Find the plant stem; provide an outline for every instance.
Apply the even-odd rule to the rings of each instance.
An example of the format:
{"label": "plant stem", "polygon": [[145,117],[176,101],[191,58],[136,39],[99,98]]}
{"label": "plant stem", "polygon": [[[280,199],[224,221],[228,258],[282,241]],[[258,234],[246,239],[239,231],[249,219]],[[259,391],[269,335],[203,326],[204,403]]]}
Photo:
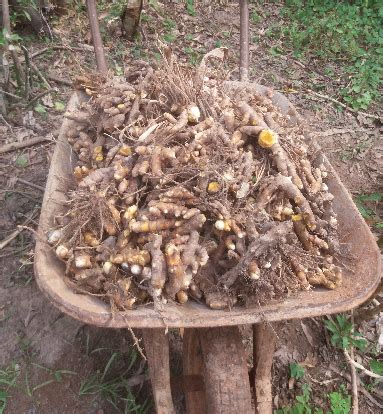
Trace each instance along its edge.
{"label": "plant stem", "polygon": [[[10,52],[15,65],[15,72],[17,84],[20,89],[22,88],[22,68],[15,49],[9,47],[8,41],[6,38],[5,45],[5,50]],[[3,26],[5,30],[5,37],[12,35],[10,22],[9,7],[8,0],[2,0],[2,10]]]}

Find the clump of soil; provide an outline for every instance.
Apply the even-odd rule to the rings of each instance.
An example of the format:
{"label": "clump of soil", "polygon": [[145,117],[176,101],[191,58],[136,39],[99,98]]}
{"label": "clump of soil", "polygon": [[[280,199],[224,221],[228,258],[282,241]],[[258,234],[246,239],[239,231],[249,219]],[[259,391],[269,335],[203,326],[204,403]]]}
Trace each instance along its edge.
{"label": "clump of soil", "polygon": [[157,67],[138,61],[124,76],[109,79],[93,76],[78,78],[78,85],[90,98],[79,110],[66,114],[74,126],[66,131],[68,140],[79,157],[74,172],[78,185],[69,194],[67,212],[58,219],[59,227],[50,232],[47,239],[56,249],[57,256],[65,262],[68,282],[77,290],[103,295],[115,309],[125,310],[149,301],[157,303],[175,300],[184,304],[190,297],[215,309],[230,307],[239,301],[247,304],[254,300],[260,303],[285,297],[293,292],[319,284],[332,290],[341,284],[341,270],[333,264],[333,255],[338,252],[337,221],[332,206],[333,196],[326,185],[327,167],[316,146],[307,139],[294,109],[270,90],[245,83],[227,81],[220,65],[207,66],[209,61],[224,57],[224,49],[216,49],[205,56],[198,68],[178,64],[170,53],[165,50],[163,63]]}

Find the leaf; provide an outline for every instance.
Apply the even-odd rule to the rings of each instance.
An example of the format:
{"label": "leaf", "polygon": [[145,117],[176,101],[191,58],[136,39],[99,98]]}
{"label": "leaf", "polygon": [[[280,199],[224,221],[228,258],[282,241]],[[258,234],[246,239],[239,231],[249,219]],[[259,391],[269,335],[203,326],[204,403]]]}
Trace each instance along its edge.
{"label": "leaf", "polygon": [[293,378],[299,379],[304,377],[305,371],[305,370],[300,364],[296,363],[292,363],[291,365],[290,363],[290,376]]}
{"label": "leaf", "polygon": [[23,10],[23,13],[27,19],[27,20],[31,21],[31,17],[29,13],[25,10]]}
{"label": "leaf", "polygon": [[45,106],[44,106],[41,104],[37,104],[34,108],[35,111],[39,113],[44,114],[47,112]]}
{"label": "leaf", "polygon": [[28,156],[27,158],[26,154],[22,154],[18,156],[15,162],[16,167],[21,168],[25,168],[29,165]]}
{"label": "leaf", "polygon": [[55,371],[54,374],[55,379],[57,382],[61,382],[63,378],[62,375],[63,374],[59,371]]}
{"label": "leaf", "polygon": [[54,107],[56,111],[61,112],[65,111],[65,103],[64,103],[61,101],[57,101],[54,103]]}
{"label": "leaf", "polygon": [[370,360],[370,367],[373,372],[379,375],[383,375],[383,361],[374,360]]}

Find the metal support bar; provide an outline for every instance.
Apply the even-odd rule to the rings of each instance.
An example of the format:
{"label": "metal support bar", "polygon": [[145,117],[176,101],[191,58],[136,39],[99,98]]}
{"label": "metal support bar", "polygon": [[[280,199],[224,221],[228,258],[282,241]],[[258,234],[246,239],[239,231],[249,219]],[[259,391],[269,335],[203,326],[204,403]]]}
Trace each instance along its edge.
{"label": "metal support bar", "polygon": [[240,75],[240,81],[248,81],[249,63],[249,4],[248,0],[240,0]]}

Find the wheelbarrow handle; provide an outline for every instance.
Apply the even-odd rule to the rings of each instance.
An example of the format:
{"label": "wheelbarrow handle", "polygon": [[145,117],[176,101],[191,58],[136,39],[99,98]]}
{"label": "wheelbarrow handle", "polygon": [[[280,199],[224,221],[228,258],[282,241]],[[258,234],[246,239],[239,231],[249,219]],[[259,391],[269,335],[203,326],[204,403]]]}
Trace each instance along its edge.
{"label": "wheelbarrow handle", "polygon": [[249,63],[249,0],[240,0],[240,64],[239,73],[240,81],[248,81]]}
{"label": "wheelbarrow handle", "polygon": [[98,71],[102,74],[106,74],[108,70],[107,63],[105,56],[105,54],[101,37],[98,18],[95,0],[87,0],[87,8],[90,25],[93,44],[96,58],[96,62]]}

